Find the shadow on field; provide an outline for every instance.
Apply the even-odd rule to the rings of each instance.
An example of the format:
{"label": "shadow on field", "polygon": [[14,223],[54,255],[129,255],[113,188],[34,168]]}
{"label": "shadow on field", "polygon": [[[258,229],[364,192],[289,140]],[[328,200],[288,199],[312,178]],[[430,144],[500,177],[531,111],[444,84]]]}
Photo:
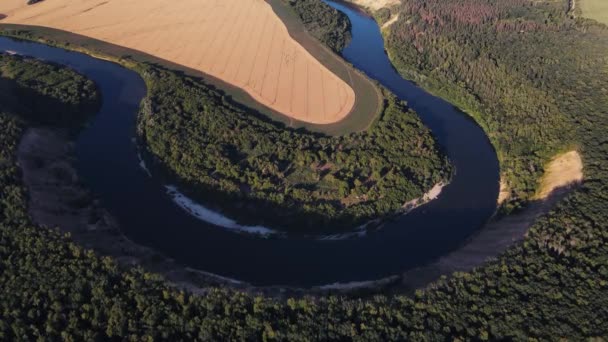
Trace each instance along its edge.
{"label": "shadow on field", "polygon": [[6,18],[7,16],[7,15],[0,13],[0,21]]}

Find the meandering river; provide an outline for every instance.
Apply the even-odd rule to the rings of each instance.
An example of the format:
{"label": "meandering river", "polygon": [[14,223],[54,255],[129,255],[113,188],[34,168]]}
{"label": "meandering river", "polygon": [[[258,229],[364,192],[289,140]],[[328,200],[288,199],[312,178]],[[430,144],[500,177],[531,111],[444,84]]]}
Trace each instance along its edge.
{"label": "meandering river", "polygon": [[322,241],[302,238],[270,239],[235,233],[200,221],[177,206],[167,194],[165,185],[148,176],[140,166],[134,139],[138,106],[146,91],[144,82],[136,73],[110,62],[40,44],[0,38],[0,51],[11,51],[69,66],[96,82],[103,96],[102,109],[76,141],[77,170],[92,191],[118,220],[125,234],[135,242],[154,248],[186,266],[259,285],[278,285],[305,286],[373,280],[393,275],[424,264],[456,248],[483,226],[494,212],[499,189],[499,166],[495,152],[481,128],[450,104],[428,93],[400,77],[388,60],[378,26],[372,19],[342,4],[328,2],[332,6],[346,13],[352,22],[353,42],[342,52],[346,59],[409,103],[431,130],[454,164],[456,171],[451,183],[444,188],[439,198],[385,225],[383,229],[356,239]]}

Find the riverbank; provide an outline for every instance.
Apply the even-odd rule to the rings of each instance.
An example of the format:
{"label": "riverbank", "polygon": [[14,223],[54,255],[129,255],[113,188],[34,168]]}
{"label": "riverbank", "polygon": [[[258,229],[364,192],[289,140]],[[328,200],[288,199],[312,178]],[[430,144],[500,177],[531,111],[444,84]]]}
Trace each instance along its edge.
{"label": "riverbank", "polygon": [[592,19],[604,24],[604,25],[608,25],[608,2],[601,0],[570,0],[570,12],[574,14],[582,16],[586,18]]}
{"label": "riverbank", "polygon": [[[115,260],[124,268],[142,267],[145,271],[159,274],[173,286],[179,289],[201,295],[215,287],[227,287],[254,294],[261,294],[276,298],[285,298],[289,296],[322,295],[331,293],[372,295],[387,286],[394,287],[398,280],[396,276],[384,279],[358,282],[329,284],[307,288],[276,286],[259,287],[237,280],[213,274],[181,265],[155,250],[133,242],[124,235],[117,221],[90,192],[83,184],[74,167],[73,143],[65,131],[51,128],[30,128],[25,131],[18,148],[17,159],[22,171],[23,181],[29,195],[28,211],[34,223],[43,227],[58,228],[85,249],[91,249],[101,256],[108,256]],[[425,200],[430,200],[432,195],[426,194]]]}
{"label": "riverbank", "polygon": [[440,258],[429,265],[406,272],[401,276],[400,285],[391,285],[396,289],[412,294],[416,289],[424,288],[443,276],[451,277],[457,272],[468,272],[492,262],[507,250],[525,239],[529,230],[539,218],[547,214],[555,208],[557,204],[583,183],[583,168],[582,159],[576,150],[557,155],[547,166],[537,196],[527,207],[519,212],[494,220],[487,225],[460,248]]}
{"label": "riverbank", "polygon": [[[371,285],[375,283],[374,281],[370,282],[358,282],[350,283],[351,285],[347,286],[343,286],[341,285],[338,287],[352,287],[352,283],[353,284],[355,284],[357,286],[362,286],[364,284],[366,286],[373,286]],[[333,287],[335,287],[334,285]]]}
{"label": "riverbank", "polygon": [[[538,218],[546,214],[575,187],[582,182],[583,178],[582,170],[583,166],[581,157],[576,150],[555,156],[545,167],[546,173],[538,180],[537,193],[524,209],[520,209],[517,213],[491,221],[467,242],[453,252],[424,267],[418,268],[405,273],[401,276],[400,285],[392,284],[386,288],[399,292],[405,289],[406,292],[423,287],[436,280],[443,275],[451,275],[455,272],[465,272],[481,266],[499,256],[509,248],[522,241],[530,228]],[[511,188],[503,175],[500,184],[500,189],[497,201],[499,206],[511,198]],[[373,17],[375,12],[383,7],[378,4],[373,8],[358,1],[346,1],[360,7]],[[381,30],[385,40],[390,32]],[[396,13],[393,18],[400,14]]]}
{"label": "riverbank", "polygon": [[[495,156],[480,129],[447,104],[406,86],[405,96],[401,91],[401,98],[409,100],[407,93],[412,92],[428,102],[422,108],[427,116],[438,119],[433,127],[451,128],[439,137],[455,138],[462,143],[453,145],[447,142],[446,147],[455,147],[465,155],[456,154],[460,167],[453,182],[445,190],[440,199],[432,202],[427,210],[420,210],[388,224],[386,229],[360,241],[344,241],[316,243],[305,241],[262,241],[238,238],[211,227],[194,222],[187,215],[177,214],[175,205],[166,205],[167,196],[159,196],[139,167],[136,151],[130,153],[132,146],[131,113],[137,112],[136,103],[125,105],[114,100],[127,99],[136,100],[142,97],[137,76],[112,64],[92,60],[84,56],[26,43],[5,42],[8,49],[21,50],[16,45],[23,44],[23,51],[35,51],[52,60],[68,61],[79,68],[112,71],[91,74],[100,83],[111,101],[104,108],[117,108],[98,115],[102,119],[86,132],[79,157],[95,191],[105,194],[114,208],[112,212],[122,213],[134,236],[193,264],[197,268],[220,272],[228,276],[244,277],[266,283],[319,284],[377,279],[408,267],[431,254],[440,253],[445,246],[434,245],[420,252],[421,241],[433,241],[438,236],[445,236],[439,243],[453,243],[459,240],[454,234],[467,236],[469,228],[475,229],[478,225],[465,223],[481,221],[493,210],[495,199],[493,185],[498,183],[495,170]],[[454,213],[455,202],[459,209],[459,217],[449,216],[449,229],[445,229],[446,214]],[[274,270],[279,264],[291,266],[283,272],[260,272],[264,269]],[[125,92],[127,87],[137,91],[137,95],[117,96],[111,95]],[[464,185],[471,201],[464,201],[460,195]],[[376,50],[384,57],[383,50],[375,48],[381,41],[374,38],[374,57]],[[227,242],[240,253],[226,253]],[[243,259],[240,255],[254,255],[257,257]],[[469,144],[474,147],[474,153],[469,154]],[[321,266],[329,272],[319,272]],[[480,169],[489,171],[478,175]],[[467,139],[460,139],[459,134],[465,135]],[[475,183],[469,183],[468,179],[475,179]],[[125,193],[138,195],[125,197]]]}
{"label": "riverbank", "polygon": [[71,238],[86,249],[92,249],[102,256],[110,256],[126,268],[142,266],[146,271],[162,274],[169,282],[182,289],[186,289],[194,293],[204,292],[204,287],[221,286],[228,286],[240,289],[251,288],[248,284],[204,272],[183,267],[155,250],[136,244],[125,236],[116,220],[90,192],[83,184],[74,167],[74,145],[65,131],[47,128],[31,128],[26,130],[18,147],[17,158],[22,171],[24,185],[28,188],[29,200],[29,213],[34,223],[50,228],[58,227],[61,231],[69,234]]}
{"label": "riverbank", "polygon": [[376,11],[380,9],[400,4],[400,0],[340,0],[349,3],[350,3],[363,8],[367,10]]}

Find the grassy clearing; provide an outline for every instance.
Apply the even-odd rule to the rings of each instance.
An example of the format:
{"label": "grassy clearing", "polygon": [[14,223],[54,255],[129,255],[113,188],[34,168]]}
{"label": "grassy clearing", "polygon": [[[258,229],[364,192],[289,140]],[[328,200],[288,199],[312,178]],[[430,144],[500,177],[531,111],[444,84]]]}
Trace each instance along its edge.
{"label": "grassy clearing", "polygon": [[604,24],[608,25],[608,1],[604,0],[578,0],[579,5],[583,16],[587,18],[593,19]]}

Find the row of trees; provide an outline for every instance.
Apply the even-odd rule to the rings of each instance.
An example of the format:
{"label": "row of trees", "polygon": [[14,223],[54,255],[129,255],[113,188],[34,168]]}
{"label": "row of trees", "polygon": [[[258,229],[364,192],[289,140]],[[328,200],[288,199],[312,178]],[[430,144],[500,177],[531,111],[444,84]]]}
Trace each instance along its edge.
{"label": "row of trees", "polygon": [[197,80],[181,77],[172,72],[147,65],[144,73],[148,86],[148,94],[140,113],[139,130],[144,144],[164,169],[169,169],[171,176],[180,180],[193,196],[219,206],[225,211],[250,223],[265,223],[309,233],[314,230],[343,229],[380,217],[395,214],[406,201],[420,197],[435,184],[449,177],[449,164],[439,151],[435,141],[416,115],[392,95],[387,93],[384,110],[378,122],[367,132],[332,137],[284,127],[234,103],[222,93]]}

